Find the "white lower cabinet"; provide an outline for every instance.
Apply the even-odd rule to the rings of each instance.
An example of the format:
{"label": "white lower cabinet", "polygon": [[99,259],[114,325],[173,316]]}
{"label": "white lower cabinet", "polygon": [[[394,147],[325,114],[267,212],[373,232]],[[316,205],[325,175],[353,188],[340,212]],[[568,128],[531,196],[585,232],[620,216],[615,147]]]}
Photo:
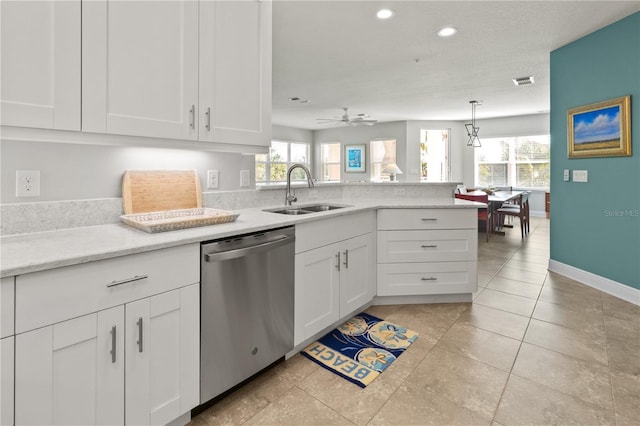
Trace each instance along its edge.
{"label": "white lower cabinet", "polygon": [[310,336],[331,325],[339,319],[340,294],[340,273],[336,267],[339,250],[338,244],[333,244],[305,252],[295,256],[295,294],[294,345],[300,343]]}
{"label": "white lower cabinet", "polygon": [[374,249],[373,234],[369,233],[345,241],[341,244],[340,289],[340,311],[342,317],[356,310],[373,299],[375,289],[374,258]]}
{"label": "white lower cabinet", "polygon": [[[15,395],[15,424],[68,425],[134,425],[167,424],[197,406],[199,400],[199,244],[195,244],[22,275],[16,278]],[[5,388],[5,360],[3,355],[3,392]],[[5,399],[3,394],[3,424]]]}
{"label": "white lower cabinet", "polygon": [[124,353],[123,349],[124,337],[124,307],[118,307],[41,328],[16,336],[15,391],[15,424],[46,424],[53,425],[76,424],[122,424],[124,420]]}
{"label": "white lower cabinet", "polygon": [[[372,231],[373,223],[373,212],[318,221],[296,227],[295,286],[295,297],[294,344],[297,345],[368,303],[373,299],[375,288],[375,243]],[[314,241],[324,245],[311,249]],[[326,243],[332,239],[337,242]]]}
{"label": "white lower cabinet", "polygon": [[13,425],[14,415],[14,337],[13,336],[0,339],[0,425]]}
{"label": "white lower cabinet", "polygon": [[377,288],[377,296],[451,295],[456,294],[469,294],[477,290],[477,215],[475,209],[382,209],[378,211],[377,232],[378,265]]}
{"label": "white lower cabinet", "polygon": [[131,425],[166,424],[199,404],[199,286],[195,284],[184,288],[137,301],[126,305],[125,315],[126,319],[125,347],[126,359],[125,423]]}
{"label": "white lower cabinet", "polygon": [[21,334],[16,337],[15,390],[15,424],[82,425],[151,424],[166,424],[198,404],[199,285],[193,285]]}

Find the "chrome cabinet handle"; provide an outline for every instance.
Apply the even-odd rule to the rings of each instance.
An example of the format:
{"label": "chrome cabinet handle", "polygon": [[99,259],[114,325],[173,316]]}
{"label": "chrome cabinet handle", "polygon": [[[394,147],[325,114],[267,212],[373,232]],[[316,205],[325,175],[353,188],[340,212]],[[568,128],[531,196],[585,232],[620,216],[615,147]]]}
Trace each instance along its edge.
{"label": "chrome cabinet handle", "polygon": [[434,281],[438,279],[435,277],[422,277],[421,280],[424,281]]}
{"label": "chrome cabinet handle", "polygon": [[131,278],[129,278],[117,281],[112,281],[111,283],[106,285],[108,287],[112,287],[121,285],[141,280],[149,278],[147,274],[144,275],[137,275]]}
{"label": "chrome cabinet handle", "polygon": [[116,325],[112,326],[110,333],[111,335],[111,351],[110,349],[111,359],[112,363],[116,363]]}
{"label": "chrome cabinet handle", "polygon": [[340,258],[341,254],[342,253],[338,252],[336,254],[336,268],[339,272],[340,270],[340,265],[341,261]]}
{"label": "chrome cabinet handle", "polygon": [[190,126],[191,128],[195,128],[195,105],[192,105],[189,111],[190,117]]}
{"label": "chrome cabinet handle", "polygon": [[143,320],[140,316],[137,322],[138,330],[138,334],[139,338],[136,343],[138,347],[140,353],[143,352]]}
{"label": "chrome cabinet handle", "polygon": [[205,127],[207,131],[210,131],[211,129],[211,109],[212,108],[208,107],[205,113],[206,122]]}
{"label": "chrome cabinet handle", "polygon": [[347,270],[348,268],[348,249],[346,249],[344,253],[344,259],[345,257],[344,265]]}
{"label": "chrome cabinet handle", "polygon": [[421,218],[422,221],[436,221],[439,219],[435,218]]}
{"label": "chrome cabinet handle", "polygon": [[421,248],[437,248],[437,245],[421,245]]}

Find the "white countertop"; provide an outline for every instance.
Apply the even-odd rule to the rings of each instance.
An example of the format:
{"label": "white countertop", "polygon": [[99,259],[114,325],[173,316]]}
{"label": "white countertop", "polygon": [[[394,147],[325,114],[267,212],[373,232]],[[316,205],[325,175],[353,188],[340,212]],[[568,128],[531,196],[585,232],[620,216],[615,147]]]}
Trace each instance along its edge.
{"label": "white countertop", "polygon": [[124,224],[112,224],[68,229],[10,236],[0,238],[0,277],[17,275],[159,249],[204,241],[286,226],[373,209],[388,208],[476,208],[484,206],[484,204],[455,199],[413,199],[393,198],[395,199],[345,200],[315,200],[316,202],[342,204],[352,206],[340,209],[304,215],[288,215],[266,212],[262,209],[284,207],[280,205],[269,206],[233,211],[240,214],[236,222],[152,234],[132,228]]}

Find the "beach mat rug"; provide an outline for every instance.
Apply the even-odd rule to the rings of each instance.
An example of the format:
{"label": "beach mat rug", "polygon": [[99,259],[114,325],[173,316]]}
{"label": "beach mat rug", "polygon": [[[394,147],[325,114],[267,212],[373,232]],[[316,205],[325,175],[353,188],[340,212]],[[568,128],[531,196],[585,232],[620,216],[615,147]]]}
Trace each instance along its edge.
{"label": "beach mat rug", "polygon": [[305,348],[301,354],[332,372],[362,387],[366,387],[397,359],[418,337],[418,333],[376,317],[365,313],[360,313]]}

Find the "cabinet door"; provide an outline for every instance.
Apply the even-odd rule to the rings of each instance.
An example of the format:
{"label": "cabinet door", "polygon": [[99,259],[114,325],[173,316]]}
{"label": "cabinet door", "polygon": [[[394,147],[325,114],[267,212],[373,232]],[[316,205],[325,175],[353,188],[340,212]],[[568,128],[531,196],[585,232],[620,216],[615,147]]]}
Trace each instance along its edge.
{"label": "cabinet door", "polygon": [[14,334],[15,300],[15,285],[14,287],[15,277],[5,277],[0,280],[0,338],[4,338]]}
{"label": "cabinet door", "polygon": [[295,290],[294,343],[296,345],[339,320],[340,294],[340,273],[338,269],[339,264],[340,248],[337,243],[311,250],[295,255]]}
{"label": "cabinet door", "polygon": [[82,130],[92,132],[180,139],[197,139],[198,69],[198,1],[135,1],[97,0],[83,3],[82,58]]}
{"label": "cabinet door", "polygon": [[14,415],[13,411],[14,407],[14,336],[4,338],[0,340],[0,425],[10,425],[14,424]]}
{"label": "cabinet door", "polygon": [[373,299],[375,283],[374,264],[373,234],[366,234],[345,241],[342,245],[340,287],[340,316],[342,317],[360,308]]}
{"label": "cabinet door", "polygon": [[81,4],[80,0],[66,1],[4,1],[0,2],[1,30],[1,106],[1,124],[6,125],[64,130],[80,130],[81,72]]}
{"label": "cabinet door", "polygon": [[237,144],[270,146],[271,140],[271,1],[242,0],[240,1],[200,1],[200,140]]}
{"label": "cabinet door", "polygon": [[92,424],[112,425],[124,423],[124,326],[123,306],[102,311],[17,335],[15,339],[15,424],[85,425]]}
{"label": "cabinet door", "polygon": [[126,305],[126,321],[127,325],[126,346],[126,423],[138,425],[157,424],[166,424],[198,405],[199,397],[199,284],[189,286],[137,301]]}

